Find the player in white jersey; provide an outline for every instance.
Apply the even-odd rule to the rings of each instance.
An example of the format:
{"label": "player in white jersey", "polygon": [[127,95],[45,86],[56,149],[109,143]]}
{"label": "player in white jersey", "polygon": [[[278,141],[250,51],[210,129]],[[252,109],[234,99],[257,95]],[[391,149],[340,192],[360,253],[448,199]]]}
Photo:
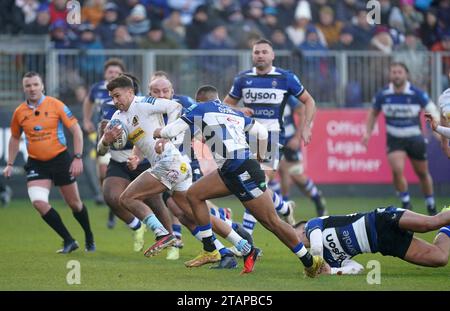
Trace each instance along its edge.
{"label": "player in white jersey", "polygon": [[[321,273],[326,274],[357,274],[363,271],[364,267],[351,258],[362,253],[374,253],[379,252],[385,256],[394,256],[416,265],[431,267],[442,267],[447,265],[450,249],[450,208],[444,208],[441,213],[434,216],[426,216],[407,210],[391,206],[386,208],[378,208],[374,211],[363,213],[357,213],[341,216],[326,216],[312,219],[308,221],[299,222],[295,227],[298,236],[305,246],[310,248],[311,254],[323,257],[327,263]],[[415,237],[414,232],[423,233],[439,230],[432,244]]]}
{"label": "player in white jersey", "polygon": [[[441,135],[441,145],[446,155],[450,158],[450,149],[449,145],[450,133],[450,87],[441,94],[438,100],[438,105],[440,112],[440,126],[439,121],[430,114],[429,113],[425,114],[427,121],[429,121],[432,128],[435,132]],[[449,74],[449,80],[450,78],[450,72]]]}
{"label": "player in white jersey", "polygon": [[[244,229],[240,230],[237,224],[234,227],[231,220],[221,218],[218,214],[217,216],[211,218],[214,231],[227,240],[234,244],[237,240],[239,248],[247,246],[249,248],[252,242],[251,237]],[[157,98],[174,99],[174,93],[172,85],[167,76],[159,76],[151,79],[149,86],[149,95]],[[191,210],[184,212],[174,201],[169,194],[165,197],[165,202],[172,214],[178,216],[182,224],[188,228],[195,237],[198,230]],[[219,240],[214,240],[215,244],[221,255],[221,260],[219,264],[212,268],[222,269],[237,268],[237,262],[232,252],[227,249]],[[175,260],[179,258],[179,248],[178,243],[167,250],[167,259]],[[208,201],[208,207],[213,211],[219,211],[220,209]],[[181,145],[184,135],[184,133],[177,139]],[[188,104],[178,101],[182,104],[184,108],[188,108]],[[244,239],[249,242],[248,245],[244,242],[238,243]],[[191,161],[188,156],[183,154],[187,161]],[[197,181],[196,180],[193,173],[193,182]],[[186,149],[192,150],[190,147]],[[174,227],[174,235],[175,233],[175,225]],[[174,216],[174,219],[179,219]],[[181,227],[179,232],[181,233]]]}
{"label": "player in white jersey", "polygon": [[[113,213],[127,225],[133,232],[134,243],[132,248],[136,252],[140,252],[144,246],[144,234],[146,229],[145,225],[141,225],[141,221],[120,204],[119,198],[121,194],[131,182],[133,180],[150,167],[150,163],[146,160],[136,163],[136,167],[132,170],[128,167],[130,162],[137,161],[132,159],[132,144],[128,142],[123,149],[117,150],[113,147],[109,148],[109,153],[111,158],[108,164],[105,178],[103,182],[103,190],[105,201],[108,205]],[[151,206],[164,226],[170,230],[171,226],[170,216],[167,211],[162,200],[161,195],[156,195],[145,199],[147,205]],[[104,120],[108,120],[105,124],[105,126],[117,110],[114,106],[111,98],[111,103],[102,108]],[[133,81],[135,93],[138,93],[138,82],[135,77],[128,75]],[[101,136],[105,135],[107,137],[112,135],[110,127],[105,127]],[[103,154],[100,149],[104,148],[99,143],[98,154]]]}
{"label": "player in white jersey", "polygon": [[[172,191],[174,200],[180,205],[184,204],[189,206],[184,197],[184,193],[191,184],[191,169],[188,163],[184,161],[178,149],[170,142],[162,142],[154,140],[151,134],[157,128],[164,126],[163,113],[167,114],[170,122],[176,119],[181,111],[181,105],[169,100],[135,96],[133,82],[129,77],[122,75],[108,83],[107,87],[117,109],[111,119],[119,119],[128,132],[128,138],[150,162],[151,167],[131,182],[120,196],[120,204],[146,224],[155,234],[157,238],[156,243],[147,249],[144,253],[147,257],[155,255],[163,249],[176,243],[176,238],[163,226],[147,204],[143,200],[148,197],[168,190]],[[99,145],[99,149],[104,148],[103,153],[114,140],[120,136],[122,129],[115,125],[109,136],[103,136]],[[155,148],[160,148],[165,144],[164,150],[159,154]]]}

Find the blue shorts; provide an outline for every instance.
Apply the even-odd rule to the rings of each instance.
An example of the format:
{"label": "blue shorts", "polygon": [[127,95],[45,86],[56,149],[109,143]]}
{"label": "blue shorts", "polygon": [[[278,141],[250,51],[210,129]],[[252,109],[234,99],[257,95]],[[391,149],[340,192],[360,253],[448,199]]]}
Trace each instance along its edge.
{"label": "blue shorts", "polygon": [[[266,191],[265,175],[258,161],[251,159],[247,159],[236,169],[231,171],[227,170],[217,169],[222,180],[231,193],[235,195],[240,201],[248,201],[258,197]],[[227,161],[233,161],[232,159]]]}

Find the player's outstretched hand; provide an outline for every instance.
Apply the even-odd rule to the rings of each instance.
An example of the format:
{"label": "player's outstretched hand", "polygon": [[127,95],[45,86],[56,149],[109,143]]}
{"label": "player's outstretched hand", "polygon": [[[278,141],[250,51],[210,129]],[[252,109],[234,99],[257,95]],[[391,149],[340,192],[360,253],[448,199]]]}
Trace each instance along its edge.
{"label": "player's outstretched hand", "polygon": [[161,130],[162,130],[161,128],[157,128],[153,133],[153,137],[154,139],[159,138],[161,138]]}
{"label": "player's outstretched hand", "polygon": [[439,125],[437,121],[435,120],[431,114],[432,113],[425,113],[426,122],[427,121],[429,122],[432,129],[435,131],[438,126]]}
{"label": "player's outstretched hand", "polygon": [[160,154],[164,151],[164,147],[168,140],[164,139],[159,139],[156,141],[155,148],[156,153]]}

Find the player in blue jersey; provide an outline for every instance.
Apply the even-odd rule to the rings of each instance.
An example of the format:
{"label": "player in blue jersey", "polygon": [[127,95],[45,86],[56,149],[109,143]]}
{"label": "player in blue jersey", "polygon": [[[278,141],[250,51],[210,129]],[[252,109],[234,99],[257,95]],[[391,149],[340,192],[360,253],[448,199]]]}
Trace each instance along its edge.
{"label": "player in blue jersey", "polygon": [[[250,70],[242,72],[236,77],[229,93],[224,99],[224,103],[240,110],[265,126],[269,132],[268,154],[269,164],[266,170],[267,177],[272,180],[279,163],[280,153],[279,146],[285,143],[280,135],[283,129],[283,113],[288,97],[291,95],[299,99],[305,106],[305,114],[304,121],[297,130],[296,136],[301,137],[305,145],[310,144],[312,133],[312,123],[316,109],[314,99],[304,87],[297,76],[290,71],[274,67],[273,63],[275,56],[271,42],[261,38],[253,44],[252,57],[254,67]],[[278,213],[283,216],[288,223],[295,225],[294,213],[294,201],[285,202],[274,191],[272,198]],[[252,234],[256,222],[254,217],[246,211],[244,215],[244,226]],[[237,108],[237,104],[241,99],[244,104],[244,108]]]}
{"label": "player in blue jersey", "polygon": [[[93,85],[83,103],[83,129],[88,135],[95,134],[99,129],[98,136],[99,138],[102,134],[100,132],[101,126],[107,124],[101,120],[109,120],[115,110],[114,105],[107,89],[106,86],[109,81],[117,77],[125,71],[125,66],[121,59],[115,58],[110,58],[104,64],[104,80],[98,82]],[[110,158],[110,154],[102,156],[97,156],[97,172],[101,188],[106,175],[107,168]],[[115,221],[114,212],[110,209],[108,217],[107,227],[111,229],[115,226]]]}
{"label": "player in blue jersey", "polygon": [[380,112],[384,113],[386,121],[387,145],[388,160],[392,171],[394,186],[402,202],[402,208],[411,209],[410,196],[408,190],[408,185],[404,175],[405,159],[409,158],[413,168],[420,181],[420,185],[425,198],[426,207],[429,215],[437,214],[433,192],[432,178],[429,172],[426,149],[426,140],[422,134],[420,115],[424,110],[440,117],[437,109],[426,93],[413,85],[408,80],[409,70],[405,64],[396,62],[390,65],[390,84],[374,96],[373,105],[368,114],[365,133],[362,139],[363,144],[367,146],[377,118]]}
{"label": "player in blue jersey", "polygon": [[[173,87],[165,72],[158,71],[153,74],[149,84],[149,95],[158,98],[163,98],[175,101],[179,103],[183,106],[183,111],[187,110],[195,103],[193,99],[187,96],[179,95],[174,95]],[[234,229],[226,233],[226,237],[235,232],[251,243],[251,236],[238,224],[233,224],[231,220],[227,218],[225,209],[217,207],[212,202],[207,202],[212,214]],[[195,157],[194,151],[190,145],[186,145],[187,149],[192,153],[188,154],[183,149],[184,144],[180,141],[174,144],[179,145],[180,151],[190,163],[193,172],[192,177],[193,182],[197,181],[202,175],[199,162]],[[174,215],[172,228],[175,235],[178,239],[178,243],[168,249],[167,255],[166,259],[175,260],[179,259],[179,251],[181,239],[181,223]],[[218,247],[221,257],[220,263],[215,268],[225,269],[237,267],[237,263],[232,252],[219,243]],[[185,214],[177,205],[168,192],[164,192],[163,197],[165,202],[170,211],[175,215],[181,216],[189,229],[190,221],[186,219]],[[181,141],[185,135],[181,135]],[[167,124],[167,119],[164,123]],[[215,225],[220,225],[216,222]],[[190,229],[195,230],[195,227]]]}
{"label": "player in blue jersey", "polygon": [[[139,163],[134,163],[138,161],[132,156],[132,151],[133,145],[128,141],[126,145],[122,150],[116,150],[111,146],[109,153],[111,158],[108,164],[105,178],[103,184],[104,197],[107,204],[116,216],[124,222],[133,232],[133,251],[138,252],[144,248],[144,235],[146,228],[137,217],[121,205],[119,200],[120,196],[130,183],[138,177],[143,172],[150,168],[150,163],[146,160]],[[169,216],[164,206],[162,199],[160,195],[156,195],[146,199],[145,202],[155,210],[155,213],[165,227],[170,228],[172,224]],[[104,121],[109,121],[113,115],[117,110],[112,101],[111,104],[104,103],[101,110]],[[103,141],[105,136],[108,141],[115,131],[111,128],[105,128],[101,136],[100,143]],[[130,75],[127,75],[133,80],[134,92],[138,94],[139,90],[137,79]],[[130,164],[137,166],[132,170],[129,168]],[[100,150],[100,145],[97,153],[103,154]]]}
{"label": "player in blue jersey", "polygon": [[284,130],[281,134],[285,143],[282,149],[282,157],[280,161],[280,167],[278,172],[281,180],[281,191],[283,198],[285,201],[289,200],[289,191],[291,180],[297,185],[300,190],[312,200],[315,205],[318,216],[323,216],[327,213],[324,200],[321,193],[318,189],[313,181],[304,173],[303,160],[301,149],[301,138],[296,135],[297,126],[294,117],[294,113],[301,115],[304,107],[300,103],[295,97],[290,96],[284,111]]}
{"label": "player in blue jersey", "polygon": [[[312,257],[299,240],[291,226],[280,220],[274,210],[271,196],[267,190],[265,180],[265,175],[257,161],[251,157],[251,152],[246,139],[246,133],[258,140],[256,159],[263,160],[267,149],[268,132],[262,124],[221,103],[218,97],[217,89],[211,86],[203,86],[197,91],[196,98],[199,104],[191,107],[181,118],[161,129],[154,130],[154,137],[172,138],[186,131],[202,138],[209,147],[219,168],[198,180],[189,188],[187,196],[200,229],[203,245],[203,252],[185,264],[193,266],[199,266],[216,260],[218,252],[213,243],[214,237],[211,229],[210,216],[206,200],[234,194],[242,203],[266,228],[272,232],[299,257],[305,267],[306,274],[311,277],[315,277],[323,265],[323,259],[319,257]],[[241,273],[252,273],[259,249],[252,247],[251,251],[244,255],[244,268]]]}
{"label": "player in blue jersey", "polygon": [[[310,247],[310,251],[314,255],[323,256],[328,265],[322,272],[326,274],[356,274],[362,272],[364,267],[350,258],[362,253],[374,253],[379,252],[385,256],[394,256],[417,265],[432,267],[441,267],[447,265],[450,248],[450,208],[443,209],[441,213],[434,216],[426,216],[407,210],[391,206],[386,208],[379,208],[370,212],[352,214],[344,216],[327,216],[300,222],[295,226],[298,235],[306,247]],[[415,237],[414,233],[425,233],[440,229],[432,244]]]}

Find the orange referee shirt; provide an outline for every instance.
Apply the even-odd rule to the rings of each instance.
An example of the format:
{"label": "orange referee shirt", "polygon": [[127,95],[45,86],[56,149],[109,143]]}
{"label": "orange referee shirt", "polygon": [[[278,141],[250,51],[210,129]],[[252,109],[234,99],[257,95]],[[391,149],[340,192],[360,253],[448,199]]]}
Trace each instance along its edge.
{"label": "orange referee shirt", "polygon": [[37,107],[31,106],[26,102],[21,103],[16,109],[12,118],[10,127],[12,136],[18,139],[20,138],[22,131],[25,133],[26,143],[28,153],[31,158],[41,161],[47,161],[55,157],[62,152],[67,149],[66,140],[63,129],[63,125],[69,128],[78,122],[69,109],[64,103],[55,98],[48,96],[44,96],[40,99]]}

